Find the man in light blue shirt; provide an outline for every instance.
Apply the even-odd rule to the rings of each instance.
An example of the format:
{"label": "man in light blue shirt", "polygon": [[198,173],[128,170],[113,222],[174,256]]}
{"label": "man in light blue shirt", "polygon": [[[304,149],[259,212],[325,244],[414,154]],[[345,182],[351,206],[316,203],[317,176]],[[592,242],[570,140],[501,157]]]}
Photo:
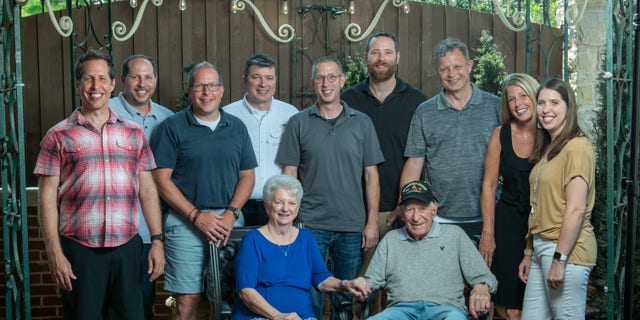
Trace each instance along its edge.
{"label": "man in light blue shirt", "polygon": [[281,136],[290,117],[299,111],[294,106],[274,98],[277,82],[276,69],[277,63],[271,56],[261,53],[250,56],[246,61],[244,73],[242,80],[247,93],[243,98],[224,107],[224,111],[241,119],[247,128],[259,166],[255,170],[255,184],[250,198],[242,209],[245,221],[245,226],[257,226],[267,224],[268,218],[263,203],[262,189],[266,180],[275,175],[282,173],[282,168],[275,160],[279,145]]}
{"label": "man in light blue shirt", "polygon": [[[117,114],[140,125],[148,140],[157,125],[174,113],[172,111],[150,100],[157,86],[157,67],[151,58],[143,55],[132,55],[125,59],[122,66],[121,80],[123,84],[123,91],[109,101],[109,107]],[[142,211],[139,206],[140,226],[139,233],[143,241],[143,249],[141,255],[141,277],[145,316],[146,320],[153,319],[153,306],[155,298],[155,281],[151,282],[149,277],[147,257],[151,246],[152,241],[163,241],[163,234],[153,235],[153,240],[147,225],[142,215]]]}

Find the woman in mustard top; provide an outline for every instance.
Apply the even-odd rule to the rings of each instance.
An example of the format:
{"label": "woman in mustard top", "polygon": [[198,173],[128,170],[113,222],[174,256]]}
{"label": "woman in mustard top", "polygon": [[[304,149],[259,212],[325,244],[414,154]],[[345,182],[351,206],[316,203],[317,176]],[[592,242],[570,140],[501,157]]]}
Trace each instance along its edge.
{"label": "woman in mustard top", "polygon": [[578,125],[577,108],[574,92],[567,83],[553,79],[542,84],[537,93],[537,112],[538,126],[534,148],[529,161],[536,164],[529,175],[531,212],[528,219],[527,249],[532,250],[532,255],[525,255],[519,267],[519,276],[526,285],[522,314],[522,319],[585,319],[587,285],[590,272],[596,261],[597,251],[595,237],[590,220],[595,198],[594,185],[595,172],[593,147]]}

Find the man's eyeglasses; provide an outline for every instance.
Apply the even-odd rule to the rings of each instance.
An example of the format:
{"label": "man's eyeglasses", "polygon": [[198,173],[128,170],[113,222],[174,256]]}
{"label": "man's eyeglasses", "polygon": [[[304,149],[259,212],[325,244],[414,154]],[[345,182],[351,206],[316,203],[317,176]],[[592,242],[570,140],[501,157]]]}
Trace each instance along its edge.
{"label": "man's eyeglasses", "polygon": [[209,84],[203,83],[194,83],[190,86],[194,92],[199,92],[203,91],[206,86],[210,92],[216,92],[224,85],[217,83],[207,83]]}
{"label": "man's eyeglasses", "polygon": [[311,78],[317,83],[321,83],[326,79],[331,83],[335,82],[341,75],[329,74],[327,75],[317,75]]}

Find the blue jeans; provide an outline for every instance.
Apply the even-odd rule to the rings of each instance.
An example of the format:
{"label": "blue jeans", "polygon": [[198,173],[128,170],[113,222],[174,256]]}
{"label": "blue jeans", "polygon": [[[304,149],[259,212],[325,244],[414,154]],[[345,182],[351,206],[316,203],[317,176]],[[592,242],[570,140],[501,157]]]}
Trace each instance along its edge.
{"label": "blue jeans", "polygon": [[156,294],[155,281],[150,282],[150,274],[147,273],[148,267],[148,257],[151,246],[151,244],[143,243],[142,248],[140,260],[141,283],[143,299],[144,311],[144,319],[149,320],[153,319],[153,305],[155,301]]}
{"label": "blue jeans", "polygon": [[[321,254],[324,259],[330,266],[330,270],[336,278],[349,280],[356,278],[362,262],[361,241],[362,236],[360,232],[349,233],[343,232],[335,232],[316,229],[308,229],[313,235],[318,245]],[[333,319],[340,319],[339,314],[340,311],[344,312],[349,315],[348,318],[352,318],[351,296],[347,294],[335,294],[331,296],[332,306],[331,311]],[[313,288],[311,291],[314,313],[318,319],[322,319],[324,304],[324,295]]]}
{"label": "blue jeans", "polygon": [[447,305],[441,305],[425,301],[421,301],[417,302],[400,302],[386,308],[380,313],[373,316],[367,319],[374,320],[448,320],[467,320],[468,318],[467,314],[462,310],[456,307]]}

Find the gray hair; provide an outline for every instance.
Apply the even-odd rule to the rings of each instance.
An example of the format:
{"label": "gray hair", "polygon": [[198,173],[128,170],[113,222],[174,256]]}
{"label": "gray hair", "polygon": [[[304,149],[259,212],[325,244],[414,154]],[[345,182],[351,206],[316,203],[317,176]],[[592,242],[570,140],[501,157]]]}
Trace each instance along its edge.
{"label": "gray hair", "polygon": [[449,53],[454,51],[454,50],[458,49],[462,52],[464,56],[466,61],[469,61],[470,59],[468,48],[466,44],[457,38],[452,38],[450,37],[443,40],[437,44],[434,48],[433,58],[434,66],[437,69],[439,66],[439,59]]}
{"label": "gray hair", "polygon": [[281,174],[273,176],[267,180],[263,188],[263,198],[265,202],[271,202],[277,190],[284,190],[292,192],[295,195],[297,204],[300,204],[302,199],[303,193],[303,188],[299,180],[293,177],[288,175]]}
{"label": "gray hair", "polygon": [[223,84],[223,80],[222,75],[218,69],[212,64],[206,61],[204,61],[194,65],[190,70],[188,74],[188,84],[190,87],[193,83],[193,77],[196,71],[202,68],[210,68],[217,72],[218,78],[218,84],[222,85]]}
{"label": "gray hair", "polygon": [[343,74],[343,70],[342,65],[339,59],[335,57],[331,56],[322,56],[314,61],[312,65],[312,78],[315,77],[318,65],[322,63],[328,62],[332,62],[336,64],[338,66],[338,70],[340,74]]}

